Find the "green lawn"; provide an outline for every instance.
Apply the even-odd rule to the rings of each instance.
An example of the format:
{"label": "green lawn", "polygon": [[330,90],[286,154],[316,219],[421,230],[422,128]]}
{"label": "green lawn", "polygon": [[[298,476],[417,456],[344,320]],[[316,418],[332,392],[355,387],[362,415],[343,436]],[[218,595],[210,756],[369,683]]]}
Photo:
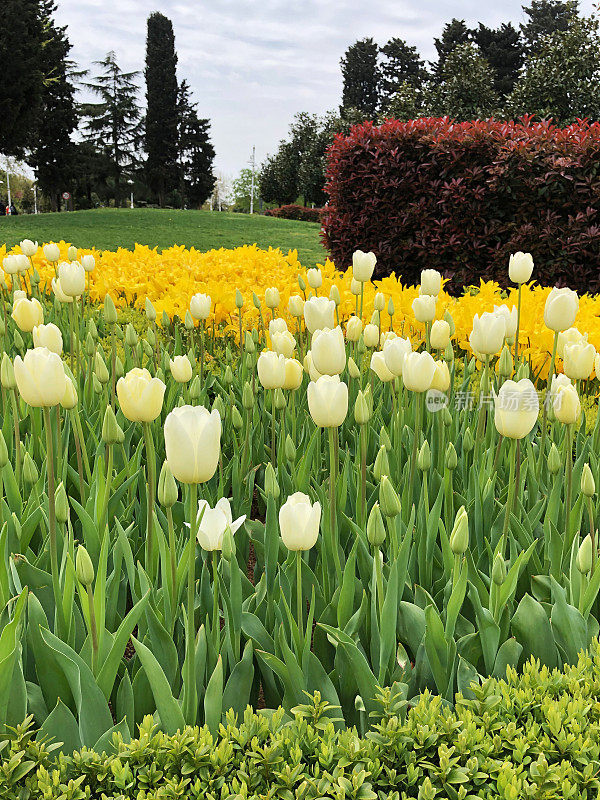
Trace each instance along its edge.
{"label": "green lawn", "polygon": [[320,224],[279,219],[256,215],[195,211],[148,209],[100,209],[69,213],[0,217],[0,244],[14,245],[24,238],[36,239],[39,243],[63,239],[78,246],[113,250],[120,246],[131,250],[136,242],[161,249],[175,244],[193,246],[202,251],[223,247],[230,248],[241,245],[255,243],[263,248],[279,246],[282,250],[297,249],[301,263],[306,266],[312,266],[324,260],[326,252],[320,242]]}

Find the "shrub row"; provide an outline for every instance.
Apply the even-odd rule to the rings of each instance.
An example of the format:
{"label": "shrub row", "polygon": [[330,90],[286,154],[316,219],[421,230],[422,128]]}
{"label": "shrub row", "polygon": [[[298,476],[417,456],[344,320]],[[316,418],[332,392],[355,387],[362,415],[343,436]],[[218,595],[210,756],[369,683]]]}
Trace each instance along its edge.
{"label": "shrub row", "polygon": [[583,122],[561,129],[548,122],[533,123],[529,117],[519,122],[476,121],[457,124],[446,118],[407,121],[388,120],[378,128],[369,122],[354,127],[348,136],[338,135],[329,151],[327,190],[331,198],[323,213],[324,240],[338,268],[349,266],[354,249],[373,250],[378,257],[378,277],[400,272],[405,284],[417,283],[422,268],[436,268],[452,280],[449,288],[459,292],[463,285],[478,284],[480,278],[494,279],[505,285],[509,254],[521,250],[534,254],[537,281],[545,285],[566,285],[584,292],[600,292],[600,124]]}
{"label": "shrub row", "polygon": [[311,702],[295,708],[292,720],[281,711],[255,714],[249,707],[239,724],[230,716],[215,741],[206,728],[187,729],[171,737],[161,733],[148,717],[141,726],[137,740],[126,742],[116,735],[105,756],[86,749],[66,756],[36,738],[28,723],[15,730],[0,745],[0,799],[7,800],[18,798],[53,800],[181,798],[273,797],[378,799],[488,798],[552,800],[597,798],[600,785],[600,650],[596,642],[588,655],[581,655],[577,664],[555,672],[530,661],[520,676],[509,668],[506,680],[488,679],[480,686],[473,685],[468,697],[458,696],[453,711],[441,698],[423,694],[415,707],[407,709],[401,685],[382,691],[380,698],[381,711],[371,728],[363,737],[354,729],[343,729],[330,717],[331,709],[316,695]]}
{"label": "shrub row", "polygon": [[264,215],[287,219],[314,222],[320,222],[323,209],[317,208],[311,208],[294,204],[290,204],[266,210]]}

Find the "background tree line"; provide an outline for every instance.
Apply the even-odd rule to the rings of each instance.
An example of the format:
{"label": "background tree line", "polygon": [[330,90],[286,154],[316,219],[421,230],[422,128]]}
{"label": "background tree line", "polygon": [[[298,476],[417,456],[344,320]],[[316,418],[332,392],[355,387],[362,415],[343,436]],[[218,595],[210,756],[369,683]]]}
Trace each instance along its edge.
{"label": "background tree line", "polygon": [[523,6],[525,21],[516,28],[510,21],[492,29],[482,23],[471,29],[461,19],[451,19],[434,42],[437,58],[427,64],[415,47],[400,37],[392,38],[382,46],[370,38],[359,40],[348,48],[341,60],[343,85],[341,106],[338,111],[319,117],[302,113],[296,115],[288,136],[262,166],[260,188],[263,199],[281,204],[299,201],[322,206],[326,199],[324,191],[325,153],[335,134],[364,119],[379,122],[391,117],[404,120],[427,116],[449,116],[459,121],[482,118],[514,119],[526,114],[539,118],[551,118],[561,126],[581,118],[600,120],[600,35],[597,18],[580,16],[578,0],[532,0],[529,6]]}
{"label": "background tree line", "polygon": [[78,70],[69,57],[71,46],[65,28],[55,24],[55,0],[4,0],[0,7],[0,61],[3,65],[3,79],[0,83],[0,154],[26,161],[34,170],[42,205],[59,211],[63,192],[71,193],[76,208],[113,204],[117,206],[126,203],[132,190],[138,202],[161,205],[200,207],[210,195],[215,181],[213,173],[214,150],[210,140],[210,121],[200,115],[186,80],[178,81],[175,39],[171,20],[157,12],[148,17],[145,66],[143,77],[146,103],[142,104],[142,73],[122,71],[113,51],[87,71]]}

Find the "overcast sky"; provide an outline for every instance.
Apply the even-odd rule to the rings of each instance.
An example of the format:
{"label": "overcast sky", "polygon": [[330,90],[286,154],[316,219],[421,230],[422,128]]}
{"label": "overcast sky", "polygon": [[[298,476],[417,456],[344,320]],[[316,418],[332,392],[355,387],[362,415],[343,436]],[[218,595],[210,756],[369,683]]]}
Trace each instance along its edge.
{"label": "overcast sky", "polygon": [[[509,20],[516,25],[523,20],[522,0],[504,0],[503,4],[470,0],[373,0],[367,3],[342,0],[211,0],[58,0],[57,21],[68,26],[74,60],[82,67],[87,67],[113,49],[123,70],[143,70],[147,15],[158,10],[173,21],[179,58],[178,77],[189,81],[201,115],[211,118],[217,169],[233,176],[246,165],[255,144],[258,163],[275,150],[296,111],[321,112],[338,107],[342,89],[339,61],[348,45],[361,38],[372,37],[382,46],[391,37],[400,37],[417,46],[424,58],[434,58],[433,38],[439,35],[445,22],[456,16],[473,26],[479,20],[492,27]],[[586,14],[592,10],[592,0],[582,0],[581,7]]]}

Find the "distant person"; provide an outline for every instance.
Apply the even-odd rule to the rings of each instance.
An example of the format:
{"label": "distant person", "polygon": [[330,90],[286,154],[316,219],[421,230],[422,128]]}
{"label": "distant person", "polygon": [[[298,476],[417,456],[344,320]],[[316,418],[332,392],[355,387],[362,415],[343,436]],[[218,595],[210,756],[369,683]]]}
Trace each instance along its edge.
{"label": "distant person", "polygon": [[14,204],[15,203],[11,203],[9,212],[11,216],[14,215],[18,215],[18,213],[17,209]]}

